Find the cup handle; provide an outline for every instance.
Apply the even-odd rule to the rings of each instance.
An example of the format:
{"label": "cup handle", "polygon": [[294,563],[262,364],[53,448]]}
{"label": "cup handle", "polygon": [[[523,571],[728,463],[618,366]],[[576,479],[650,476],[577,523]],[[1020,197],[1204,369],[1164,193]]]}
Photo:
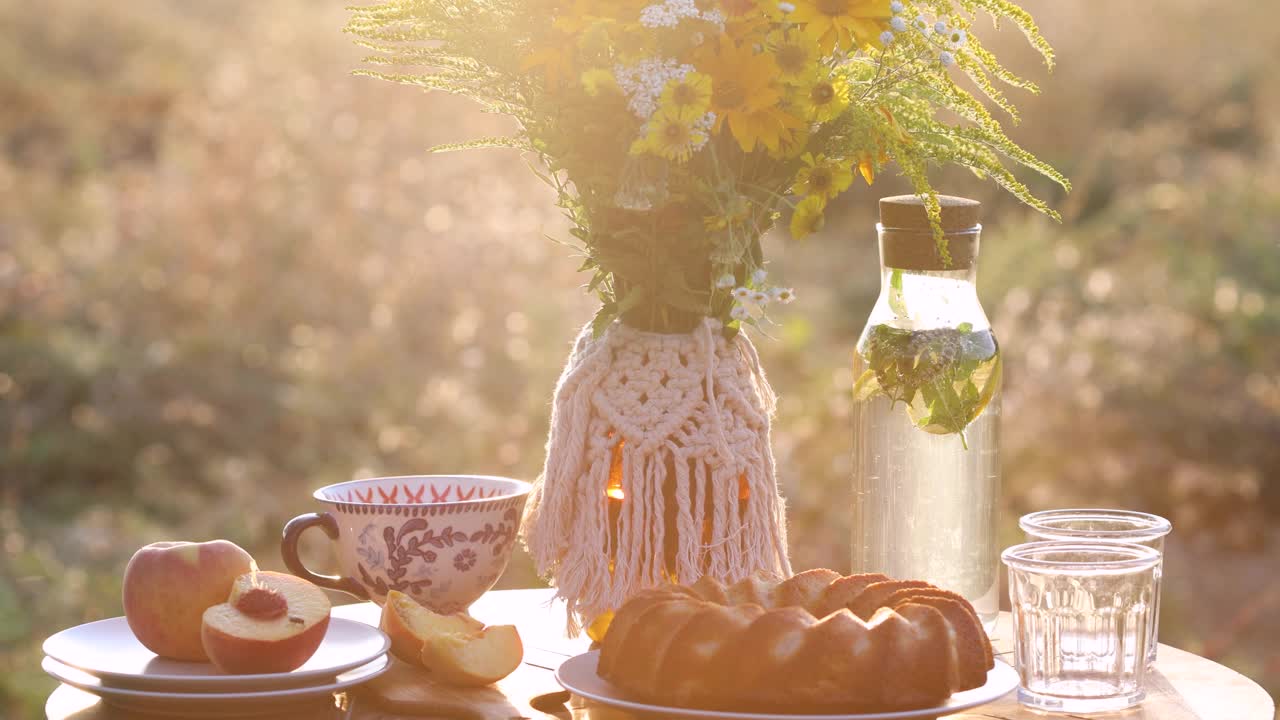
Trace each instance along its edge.
{"label": "cup handle", "polygon": [[345,592],[363,600],[369,600],[368,594],[360,583],[351,577],[324,575],[315,573],[306,568],[298,555],[297,544],[301,535],[306,529],[317,525],[324,530],[330,539],[336,541],[340,535],[336,519],[328,512],[321,513],[310,513],[298,516],[289,521],[284,528],[281,543],[281,552],[285,564],[292,573],[319,586]]}

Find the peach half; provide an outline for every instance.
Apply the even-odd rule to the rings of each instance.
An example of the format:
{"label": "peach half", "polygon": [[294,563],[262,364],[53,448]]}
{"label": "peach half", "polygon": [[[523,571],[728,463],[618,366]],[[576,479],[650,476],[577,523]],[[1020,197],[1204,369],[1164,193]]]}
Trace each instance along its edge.
{"label": "peach half", "polygon": [[210,660],[222,671],[231,674],[256,674],[289,672],[304,664],[318,649],[327,631],[330,615],[330,601],[320,589],[308,581],[282,573],[263,571],[236,577],[227,602],[209,607],[203,615],[201,633],[203,647]]}

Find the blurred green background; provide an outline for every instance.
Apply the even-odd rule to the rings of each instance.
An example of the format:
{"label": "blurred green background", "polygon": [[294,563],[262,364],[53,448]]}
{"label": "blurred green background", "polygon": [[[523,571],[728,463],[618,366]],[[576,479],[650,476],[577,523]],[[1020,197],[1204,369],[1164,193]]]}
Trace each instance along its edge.
{"label": "blurred green background", "polygon": [[[40,641],[60,627],[119,614],[120,573],[134,548],[154,540],[226,537],[250,549],[265,567],[279,568],[278,532],[288,517],[315,509],[311,488],[361,475],[466,471],[534,478],[541,466],[551,390],[576,329],[594,312],[565,249],[541,237],[564,230],[545,189],[509,150],[428,156],[424,148],[506,129],[460,100],[349,76],[362,54],[344,37],[342,3],[309,1],[49,0],[38,5],[0,0],[0,716],[38,717],[53,683],[39,672]],[[1224,662],[1280,693],[1280,250],[1280,75],[1274,71],[1280,12],[1252,4],[1181,0],[1152,4],[1027,0],[1060,56],[1053,76],[1039,70],[1018,36],[999,38],[1013,63],[1044,84],[1043,97],[1019,97],[1025,119],[1012,135],[1073,178],[1075,192],[1049,196],[1066,218],[1061,226],[1034,216],[968,174],[939,173],[938,187],[989,203],[980,268],[982,296],[1007,354],[1004,439],[1005,541],[1013,543],[1019,513],[1060,506],[1120,506],[1162,513],[1176,526],[1168,545],[1162,640]],[[842,197],[824,233],[801,244],[770,238],[773,275],[800,295],[760,346],[781,404],[773,438],[789,507],[795,566],[848,567],[851,351],[877,291],[873,201],[905,188],[888,176]],[[527,558],[518,552],[501,586],[535,584]],[[329,558],[321,539],[308,537],[307,554],[320,566]]]}

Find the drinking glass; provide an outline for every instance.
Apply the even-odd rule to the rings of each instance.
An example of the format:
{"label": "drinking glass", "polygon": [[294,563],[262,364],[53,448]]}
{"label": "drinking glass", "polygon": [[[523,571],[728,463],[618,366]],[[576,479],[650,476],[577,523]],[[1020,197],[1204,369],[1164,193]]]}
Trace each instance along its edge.
{"label": "drinking glass", "polygon": [[1008,568],[1015,648],[1015,666],[1020,676],[1019,701],[1031,707],[1052,712],[1082,713],[1115,711],[1136,705],[1146,696],[1143,687],[1157,573],[1162,555],[1150,547],[1129,543],[1047,541],[1022,544],[1006,549],[1001,556]]}
{"label": "drinking glass", "polygon": [[[1153,548],[1163,556],[1165,538],[1172,529],[1171,523],[1163,517],[1136,511],[1105,509],[1060,509],[1032,513],[1022,516],[1019,522],[1028,542],[1041,541],[1075,541],[1135,543]],[[1154,663],[1157,657],[1162,565],[1156,568],[1154,603],[1148,641],[1148,663]]]}

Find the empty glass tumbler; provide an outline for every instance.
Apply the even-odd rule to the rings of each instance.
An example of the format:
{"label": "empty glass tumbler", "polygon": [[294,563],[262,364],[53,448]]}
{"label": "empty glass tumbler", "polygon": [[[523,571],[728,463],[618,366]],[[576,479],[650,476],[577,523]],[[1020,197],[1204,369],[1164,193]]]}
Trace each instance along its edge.
{"label": "empty glass tumbler", "polygon": [[[1022,516],[1019,522],[1028,542],[1051,541],[1127,542],[1154,548],[1163,558],[1165,538],[1173,528],[1167,519],[1153,514],[1126,510],[1102,509],[1060,509],[1032,513]],[[1156,569],[1153,614],[1148,641],[1148,663],[1154,663],[1157,657],[1162,567],[1162,563]]]}
{"label": "empty glass tumbler", "polygon": [[1028,706],[1054,712],[1084,713],[1113,711],[1137,705],[1146,696],[1143,687],[1147,664],[1147,645],[1154,616],[1154,591],[1161,555],[1152,548],[1131,543],[1050,542],[1020,544],[1005,550],[1001,558],[1008,567],[1015,650],[1015,666],[1020,676],[1019,701]]}

